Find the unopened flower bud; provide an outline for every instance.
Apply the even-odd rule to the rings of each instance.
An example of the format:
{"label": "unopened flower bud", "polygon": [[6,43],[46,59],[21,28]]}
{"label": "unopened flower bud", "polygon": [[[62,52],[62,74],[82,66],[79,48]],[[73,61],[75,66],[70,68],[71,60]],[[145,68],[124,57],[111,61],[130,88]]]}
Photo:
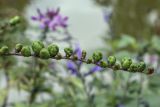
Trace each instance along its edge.
{"label": "unopened flower bud", "polygon": [[38,56],[42,48],[43,49],[44,48],[44,44],[40,41],[34,41],[32,44],[32,49],[34,53],[34,54]]}
{"label": "unopened flower bud", "polygon": [[144,69],[143,73],[150,75],[154,73],[154,68],[147,68],[149,69],[145,71]]}
{"label": "unopened flower bud", "polygon": [[56,56],[56,59],[59,60],[63,57],[62,56],[59,52]]}
{"label": "unopened flower bud", "polygon": [[77,55],[73,55],[73,58],[72,59],[76,61],[77,59],[78,61],[78,56]]}
{"label": "unopened flower bud", "polygon": [[130,66],[129,71],[132,72],[137,72],[138,70],[138,64],[136,63],[132,63]]}
{"label": "unopened flower bud", "polygon": [[54,57],[58,54],[59,50],[58,46],[54,44],[50,44],[48,47],[48,51],[49,51],[51,57]]}
{"label": "unopened flower bud", "polygon": [[1,47],[0,51],[1,49],[1,54],[5,54],[9,52],[9,50],[8,46],[5,46]]}
{"label": "unopened flower bud", "polygon": [[128,57],[123,57],[125,58],[122,58],[121,63],[122,65],[124,61],[130,59]]}
{"label": "unopened flower bud", "polygon": [[101,59],[102,61],[103,56],[101,52],[94,52],[92,56],[93,59],[95,63],[100,61]]}
{"label": "unopened flower bud", "polygon": [[27,57],[31,56],[31,50],[29,46],[24,46],[21,50],[21,54],[25,57]]}
{"label": "unopened flower bud", "polygon": [[87,64],[89,64],[93,62],[92,58],[88,58],[87,60]]}
{"label": "unopened flower bud", "polygon": [[143,72],[145,70],[146,66],[147,65],[143,62],[139,62],[138,67],[138,72]]}
{"label": "unopened flower bud", "polygon": [[115,65],[113,67],[114,70],[120,70],[121,66],[119,63],[115,63]]}
{"label": "unopened flower bud", "polygon": [[82,50],[82,55],[81,59],[85,59],[86,57],[87,52],[84,50]]}
{"label": "unopened flower bud", "polygon": [[19,53],[23,47],[23,45],[19,43],[20,44],[16,44],[15,48],[15,52]]}
{"label": "unopened flower bud", "polygon": [[113,66],[116,62],[116,57],[114,56],[110,56],[109,55],[108,60],[109,65]]}
{"label": "unopened flower bud", "polygon": [[65,48],[64,51],[66,55],[66,57],[70,58],[69,57],[73,54],[73,49],[71,48]]}
{"label": "unopened flower bud", "polygon": [[103,61],[100,61],[100,66],[104,68],[106,68],[108,66],[107,62]]}
{"label": "unopened flower bud", "polygon": [[19,16],[15,16],[9,20],[9,24],[14,26],[15,25],[19,23],[20,21],[20,17]]}
{"label": "unopened flower bud", "polygon": [[39,56],[40,54],[40,58],[45,59],[49,59],[50,57],[50,55],[48,49],[45,48],[41,49]]}
{"label": "unopened flower bud", "polygon": [[132,63],[132,60],[129,58],[127,58],[121,62],[122,66],[123,69],[126,70],[129,68]]}

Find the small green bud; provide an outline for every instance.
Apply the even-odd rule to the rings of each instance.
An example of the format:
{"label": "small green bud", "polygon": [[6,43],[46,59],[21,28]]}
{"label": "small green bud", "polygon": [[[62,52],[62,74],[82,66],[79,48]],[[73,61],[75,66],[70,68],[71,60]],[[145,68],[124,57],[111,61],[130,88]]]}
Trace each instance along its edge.
{"label": "small green bud", "polygon": [[87,60],[87,64],[89,64],[93,62],[92,58],[88,58]]}
{"label": "small green bud", "polygon": [[29,46],[24,46],[21,50],[21,54],[25,57],[27,57],[31,56],[31,50]]}
{"label": "small green bud", "polygon": [[133,72],[137,72],[138,70],[138,64],[136,63],[132,63],[130,66],[129,71]]}
{"label": "small green bud", "polygon": [[81,59],[85,59],[86,57],[87,52],[84,50],[82,50],[82,55]]}
{"label": "small green bud", "polygon": [[19,53],[23,47],[23,45],[21,44],[16,44],[15,48],[15,52]]}
{"label": "small green bud", "polygon": [[122,67],[121,66],[119,63],[115,63],[115,65],[113,67],[114,70],[118,70]]}
{"label": "small green bud", "polygon": [[146,66],[147,65],[143,62],[139,62],[138,67],[138,72],[143,72],[145,70]]}
{"label": "small green bud", "polygon": [[14,17],[9,20],[9,24],[11,25],[15,25],[20,22],[20,17],[18,16],[16,16]]}
{"label": "small green bud", "polygon": [[8,46],[5,46],[1,47],[0,51],[1,49],[1,54],[5,54],[9,52],[9,50]]}
{"label": "small green bud", "polygon": [[116,57],[114,56],[109,56],[108,58],[108,62],[112,67],[116,62]]}
{"label": "small green bud", "polygon": [[103,61],[100,61],[100,66],[104,68],[106,68],[108,66],[107,62]]}
{"label": "small green bud", "polygon": [[73,49],[69,48],[65,48],[64,51],[66,55],[66,57],[70,58],[69,57],[73,54]]}
{"label": "small green bud", "polygon": [[59,50],[58,46],[54,44],[50,44],[48,47],[48,51],[49,51],[51,57],[54,57],[58,54]]}
{"label": "small green bud", "polygon": [[126,58],[122,63],[121,61],[122,67],[125,71],[126,70],[129,68],[132,63],[132,60],[130,58]]}
{"label": "small green bud", "polygon": [[56,56],[56,59],[59,60],[63,57],[62,56],[59,52]]}
{"label": "small green bud", "polygon": [[78,60],[78,56],[77,55],[73,55],[73,60]]}
{"label": "small green bud", "polygon": [[32,49],[35,55],[39,55],[39,54],[42,48],[43,49],[44,48],[44,44],[40,41],[34,41],[32,44]]}
{"label": "small green bud", "polygon": [[95,63],[100,61],[101,59],[102,61],[103,56],[101,52],[94,52],[92,56],[93,59]]}
{"label": "small green bud", "polygon": [[40,58],[45,59],[49,59],[50,57],[50,55],[48,49],[44,48],[42,50],[41,48],[40,54]]}
{"label": "small green bud", "polygon": [[125,57],[123,58],[122,58],[121,63],[122,65],[124,61],[129,59],[131,58]]}

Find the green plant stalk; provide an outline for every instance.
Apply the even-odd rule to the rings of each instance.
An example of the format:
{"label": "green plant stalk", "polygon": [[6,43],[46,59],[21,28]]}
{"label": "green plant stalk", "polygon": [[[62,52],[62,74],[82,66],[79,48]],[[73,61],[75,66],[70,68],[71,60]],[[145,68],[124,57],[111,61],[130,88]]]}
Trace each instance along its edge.
{"label": "green plant stalk", "polygon": [[[75,60],[75,59],[71,57],[61,56],[61,58],[60,59],[56,56],[54,57],[49,58],[51,59],[58,60],[65,60],[78,61],[88,64],[87,60],[85,59],[79,59]],[[1,55],[2,56],[24,56],[22,54],[18,53],[9,53]],[[107,68],[112,69],[114,70],[114,66],[106,66],[108,67],[104,67],[104,69],[109,69]],[[93,64],[101,67],[102,66],[98,63],[93,62],[89,64]],[[121,67],[117,70],[129,72],[128,70],[125,70]],[[38,56],[36,56],[33,54],[32,53],[30,57],[32,57],[41,58]],[[139,73],[143,73],[145,72],[137,72]],[[134,73],[136,72],[132,72],[130,73]],[[149,72],[146,73],[147,75],[148,73]]]}

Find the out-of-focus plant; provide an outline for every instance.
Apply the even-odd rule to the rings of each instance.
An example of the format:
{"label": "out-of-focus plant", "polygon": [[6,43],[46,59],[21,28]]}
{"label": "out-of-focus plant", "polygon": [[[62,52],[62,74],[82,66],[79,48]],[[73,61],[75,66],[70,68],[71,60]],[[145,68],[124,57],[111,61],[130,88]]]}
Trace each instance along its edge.
{"label": "out-of-focus plant", "polygon": [[[135,37],[139,40],[141,40],[144,38],[150,38],[152,34],[153,35],[158,34],[159,36],[159,14],[160,10],[159,5],[160,1],[158,0],[157,0],[153,2],[149,0],[140,0],[142,1],[136,0],[130,0],[132,1],[124,0],[94,0],[97,2],[95,3],[101,4],[105,7],[109,7],[108,6],[112,7],[112,17],[110,21],[112,31],[113,35],[118,37],[124,34],[131,35]],[[150,17],[156,17],[156,19],[152,18]],[[107,4],[104,3],[108,2],[107,3]]]}

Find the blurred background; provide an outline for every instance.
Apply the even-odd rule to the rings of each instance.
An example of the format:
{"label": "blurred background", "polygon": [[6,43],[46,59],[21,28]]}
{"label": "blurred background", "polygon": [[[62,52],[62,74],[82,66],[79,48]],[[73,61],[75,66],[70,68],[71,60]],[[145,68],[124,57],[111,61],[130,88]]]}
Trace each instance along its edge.
{"label": "blurred background", "polygon": [[[154,67],[155,73],[149,76],[144,74],[123,72],[115,72],[109,69],[105,70],[101,70],[93,65],[80,64],[76,62],[48,60],[48,61],[39,59],[18,57],[0,57],[0,106],[3,107],[159,107],[160,103],[159,101],[160,97],[160,82],[159,84],[160,76],[160,57],[160,6],[159,8],[160,0],[83,0],[0,0],[0,26],[5,24],[12,16],[18,15],[22,17],[21,23],[13,28],[9,28],[5,31],[0,29],[0,47],[5,44],[14,50],[14,45],[19,42],[27,45],[31,43],[32,40],[42,40],[45,44],[56,43],[62,48],[69,46],[74,48],[76,53],[83,49],[87,50],[89,56],[91,54],[96,50],[103,52],[104,56],[115,55],[120,60],[124,57],[130,57],[135,60],[138,61],[144,60],[148,66]],[[45,14],[50,9],[56,9],[59,8],[59,12],[64,16],[68,16],[67,26],[59,31],[47,30],[41,27],[42,20],[38,21],[33,20],[32,16],[38,17],[39,13]],[[80,76],[74,75],[74,72],[80,72]],[[86,76],[81,76],[91,71],[92,73]],[[37,11],[38,8],[41,12]]]}

